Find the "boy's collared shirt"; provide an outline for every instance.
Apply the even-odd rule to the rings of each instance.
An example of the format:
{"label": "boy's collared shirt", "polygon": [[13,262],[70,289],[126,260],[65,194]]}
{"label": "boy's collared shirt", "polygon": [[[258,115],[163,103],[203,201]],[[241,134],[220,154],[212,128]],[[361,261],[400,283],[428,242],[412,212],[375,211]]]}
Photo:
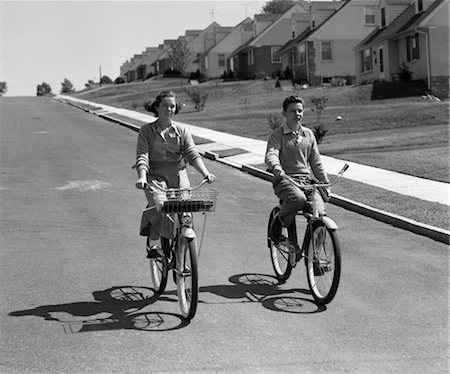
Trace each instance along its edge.
{"label": "boy's collared shirt", "polygon": [[301,125],[297,133],[295,132],[285,124],[273,131],[269,138],[266,151],[265,162],[270,169],[277,165],[281,165],[283,169],[288,175],[297,176],[306,176],[310,175],[310,166],[315,177],[322,182],[329,182],[322,164],[320,155],[313,131]]}

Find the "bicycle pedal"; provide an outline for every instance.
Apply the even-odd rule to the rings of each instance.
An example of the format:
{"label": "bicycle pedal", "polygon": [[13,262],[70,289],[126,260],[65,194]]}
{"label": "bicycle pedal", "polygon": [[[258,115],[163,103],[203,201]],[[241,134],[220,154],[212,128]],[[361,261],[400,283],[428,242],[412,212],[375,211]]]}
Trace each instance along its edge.
{"label": "bicycle pedal", "polygon": [[295,267],[297,263],[296,254],[296,249],[294,245],[290,244],[289,243],[288,249],[289,247],[289,260],[292,268],[294,268]]}
{"label": "bicycle pedal", "polygon": [[296,262],[298,262],[302,259],[303,255],[303,253],[299,246],[297,245],[295,246],[296,254]]}

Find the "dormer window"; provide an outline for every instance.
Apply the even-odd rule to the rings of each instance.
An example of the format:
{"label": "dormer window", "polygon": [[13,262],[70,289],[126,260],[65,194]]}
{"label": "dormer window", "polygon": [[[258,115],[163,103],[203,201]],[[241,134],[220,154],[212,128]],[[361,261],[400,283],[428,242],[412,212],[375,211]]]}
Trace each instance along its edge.
{"label": "dormer window", "polygon": [[386,8],[381,8],[381,27],[386,27]]}

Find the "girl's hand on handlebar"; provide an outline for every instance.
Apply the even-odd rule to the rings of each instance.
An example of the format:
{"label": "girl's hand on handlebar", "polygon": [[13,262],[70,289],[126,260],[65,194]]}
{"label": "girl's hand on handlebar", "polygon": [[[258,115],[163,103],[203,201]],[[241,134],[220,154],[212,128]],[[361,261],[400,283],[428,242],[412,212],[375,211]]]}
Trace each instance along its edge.
{"label": "girl's hand on handlebar", "polygon": [[277,165],[273,168],[273,174],[275,178],[278,178],[284,175],[285,173],[281,166]]}
{"label": "girl's hand on handlebar", "polygon": [[213,183],[215,179],[216,178],[214,174],[208,173],[205,177],[205,178],[208,182],[209,183]]}
{"label": "girl's hand on handlebar", "polygon": [[140,178],[136,181],[135,186],[139,189],[144,189],[148,187],[147,177],[143,177],[141,178]]}

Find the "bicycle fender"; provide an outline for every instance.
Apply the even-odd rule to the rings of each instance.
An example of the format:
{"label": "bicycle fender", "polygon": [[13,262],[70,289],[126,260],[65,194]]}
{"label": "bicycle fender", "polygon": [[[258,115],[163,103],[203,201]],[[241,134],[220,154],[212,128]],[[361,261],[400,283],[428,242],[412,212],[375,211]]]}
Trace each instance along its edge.
{"label": "bicycle fender", "polygon": [[335,230],[339,228],[338,227],[336,223],[330,218],[326,216],[322,216],[324,217],[321,217],[322,222],[326,225],[327,228],[331,230]]}

